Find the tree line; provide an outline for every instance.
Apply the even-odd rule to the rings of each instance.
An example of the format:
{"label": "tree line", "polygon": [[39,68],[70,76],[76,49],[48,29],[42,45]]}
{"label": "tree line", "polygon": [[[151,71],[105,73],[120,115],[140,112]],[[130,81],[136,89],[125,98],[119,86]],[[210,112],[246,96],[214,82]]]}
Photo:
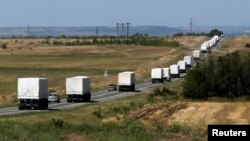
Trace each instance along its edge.
{"label": "tree line", "polygon": [[203,36],[212,37],[216,35],[222,36],[220,35],[224,34],[223,31],[221,31],[215,28],[216,29],[212,29],[209,33],[204,32],[200,32],[199,34],[199,32],[187,33],[182,33],[182,32],[174,34],[173,36],[178,36],[176,37],[181,36]]}
{"label": "tree line", "polygon": [[[50,40],[48,37],[42,43],[50,45],[57,45],[72,46],[91,45],[99,45],[114,44],[123,45],[121,44],[133,45],[152,46],[159,46],[178,47],[182,45],[177,41],[173,40],[167,40],[168,37],[150,36],[147,34],[143,34],[137,33],[133,35],[128,37],[120,36],[116,37],[112,36],[88,37],[80,39],[78,38],[74,38],[77,40],[72,41],[55,40],[57,39]],[[71,38],[69,37],[63,36],[63,38]]]}
{"label": "tree line", "polygon": [[220,97],[233,98],[245,96],[250,96],[250,52],[242,55],[238,52],[233,53],[229,54],[215,58],[216,57],[210,57],[204,60],[199,67],[189,71],[183,83],[183,92],[185,97],[193,99],[207,99],[211,97]]}

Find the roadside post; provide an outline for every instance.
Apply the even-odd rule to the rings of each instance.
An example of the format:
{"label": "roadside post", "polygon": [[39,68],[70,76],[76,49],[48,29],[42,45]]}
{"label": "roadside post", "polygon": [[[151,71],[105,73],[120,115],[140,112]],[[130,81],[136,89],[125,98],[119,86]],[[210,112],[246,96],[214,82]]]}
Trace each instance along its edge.
{"label": "roadside post", "polygon": [[107,85],[108,73],[108,71],[106,69],[104,72],[105,85],[106,87]]}

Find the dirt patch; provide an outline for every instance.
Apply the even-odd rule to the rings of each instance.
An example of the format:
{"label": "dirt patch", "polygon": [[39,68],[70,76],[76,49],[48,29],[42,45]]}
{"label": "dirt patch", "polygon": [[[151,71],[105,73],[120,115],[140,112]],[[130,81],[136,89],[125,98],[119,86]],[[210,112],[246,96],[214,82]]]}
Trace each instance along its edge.
{"label": "dirt patch", "polygon": [[141,110],[132,114],[130,117],[130,118],[134,120],[138,120],[141,121],[147,125],[150,125],[155,123],[156,122],[162,121],[166,123],[167,123],[168,119],[176,112],[182,109],[188,108],[187,107],[187,103],[176,103],[172,102],[170,103],[164,103],[155,105],[147,106]]}
{"label": "dirt patch", "polygon": [[90,141],[87,139],[86,138],[84,135],[79,135],[75,133],[70,133],[72,134],[68,134],[64,139],[64,141]]}
{"label": "dirt patch", "polygon": [[0,105],[3,105],[7,103],[12,103],[16,101],[17,100],[15,95],[1,95],[0,98]]}
{"label": "dirt patch", "polygon": [[171,124],[171,123],[184,124],[194,128],[200,128],[207,127],[208,124],[249,124],[250,118],[249,119],[250,111],[250,103],[246,103],[236,102],[229,103],[209,102],[199,102],[197,103],[190,103],[187,108],[183,109],[180,110],[176,112],[170,117],[169,118],[168,123]]}
{"label": "dirt patch", "polygon": [[248,124],[249,122],[249,117],[245,115],[249,110],[250,106],[242,103],[229,103],[225,105],[223,105],[223,108],[214,115],[214,117],[218,123],[223,124]]}
{"label": "dirt patch", "polygon": [[247,107],[244,107],[240,106],[235,108],[237,109],[233,111],[235,112],[230,112],[228,113],[228,117],[227,118],[233,121],[240,123],[247,124],[248,120],[243,117],[243,113],[245,113],[247,109]]}
{"label": "dirt patch", "polygon": [[218,103],[203,102],[201,103],[190,103],[188,107],[189,108],[183,109],[173,114],[169,119],[169,123],[174,123],[183,124],[187,125],[191,127],[205,127],[209,124],[217,122],[214,116],[217,112],[221,110],[223,106],[222,105],[224,104]]}

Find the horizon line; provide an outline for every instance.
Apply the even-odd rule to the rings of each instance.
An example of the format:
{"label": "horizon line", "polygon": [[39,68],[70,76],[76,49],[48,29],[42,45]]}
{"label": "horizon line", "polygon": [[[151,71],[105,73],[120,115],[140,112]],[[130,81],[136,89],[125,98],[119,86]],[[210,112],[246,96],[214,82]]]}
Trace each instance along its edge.
{"label": "horizon line", "polygon": [[[6,26],[0,27],[1,28],[29,28],[27,27],[32,28],[89,28],[104,27],[117,27],[115,26],[103,26],[105,25],[101,26],[34,26],[28,25],[26,26],[16,26],[4,27]],[[197,27],[250,27],[250,25],[202,25],[200,26],[194,26]],[[136,25],[131,27],[162,27],[177,28],[181,28],[186,27],[188,26],[175,26],[159,25]]]}

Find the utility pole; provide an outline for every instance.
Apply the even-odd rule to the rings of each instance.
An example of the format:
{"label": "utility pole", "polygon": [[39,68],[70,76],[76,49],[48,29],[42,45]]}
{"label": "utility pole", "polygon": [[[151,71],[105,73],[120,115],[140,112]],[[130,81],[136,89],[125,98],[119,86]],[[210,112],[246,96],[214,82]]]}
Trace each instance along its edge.
{"label": "utility pole", "polygon": [[116,23],[117,29],[116,27],[117,33],[117,45],[119,41],[119,23]]}
{"label": "utility pole", "polygon": [[122,43],[123,45],[124,33],[124,23],[122,23]]}
{"label": "utility pole", "polygon": [[130,23],[127,22],[127,43],[128,41],[129,33],[129,29]]}
{"label": "utility pole", "polygon": [[192,17],[190,17],[190,33],[194,32],[192,30],[193,23],[192,18]]}

